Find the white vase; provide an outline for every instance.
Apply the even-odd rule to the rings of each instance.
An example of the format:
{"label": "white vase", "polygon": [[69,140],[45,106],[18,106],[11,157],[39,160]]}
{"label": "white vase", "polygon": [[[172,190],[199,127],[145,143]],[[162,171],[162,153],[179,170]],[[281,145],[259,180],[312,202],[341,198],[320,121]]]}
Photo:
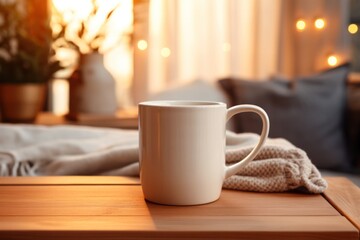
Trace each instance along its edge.
{"label": "white vase", "polygon": [[106,114],[115,114],[117,108],[116,87],[115,80],[106,68],[105,68],[103,60],[103,55],[98,53],[92,53],[88,54],[80,55],[80,62],[78,72],[78,78],[71,79],[71,81],[78,81],[75,83],[70,85],[70,89],[73,85],[75,91],[73,95],[76,99],[71,103],[76,105],[75,108],[77,113]]}

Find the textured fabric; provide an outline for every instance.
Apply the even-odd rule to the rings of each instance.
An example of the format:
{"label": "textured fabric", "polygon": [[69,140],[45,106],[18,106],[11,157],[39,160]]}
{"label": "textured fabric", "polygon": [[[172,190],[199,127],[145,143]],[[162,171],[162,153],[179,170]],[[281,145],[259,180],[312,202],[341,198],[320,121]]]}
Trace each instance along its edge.
{"label": "textured fabric", "polygon": [[[232,105],[245,104],[254,104],[263,108],[267,113],[271,122],[270,137],[275,138],[281,137],[288,140],[298,147],[304,150],[312,161],[318,168],[340,170],[346,170],[350,167],[351,159],[349,156],[345,138],[345,132],[344,123],[345,117],[346,95],[345,82],[348,71],[348,66],[343,66],[316,75],[302,78],[294,79],[290,81],[279,79],[274,79],[270,81],[249,81],[238,79],[224,79],[219,82],[229,95],[232,101]],[[234,117],[237,132],[259,132],[261,126],[261,122],[257,115],[244,113]]]}
{"label": "textured fabric", "polygon": [[[139,172],[138,155],[138,131],[88,127],[68,126],[43,127],[27,125],[0,125],[0,174],[4,176],[10,175],[14,176],[59,175],[109,175],[138,176]],[[225,180],[224,187],[239,190],[266,192],[281,192],[296,189],[304,189],[308,192],[315,193],[322,193],[326,188],[326,183],[303,151],[295,147],[284,139],[268,139],[264,147],[260,152],[257,158],[236,175]],[[251,150],[258,141],[259,136],[255,134],[237,134],[227,131],[227,138],[226,163],[232,164],[244,158]]]}
{"label": "textured fabric", "polygon": [[[138,132],[131,130],[124,130],[103,128],[72,126],[60,126],[48,127],[44,126],[22,125],[0,124],[0,175],[5,176],[23,176],[27,175],[31,176],[42,175],[99,175],[119,169],[124,171],[124,167],[138,160]],[[127,170],[125,173],[130,174]]]}
{"label": "textured fabric", "polygon": [[[255,159],[238,173],[225,180],[223,187],[226,188],[238,190],[265,192],[282,192],[296,189],[314,193],[322,193],[327,188],[327,184],[317,169],[308,158],[305,152],[283,139],[268,139],[265,145]],[[228,147],[226,151],[226,160],[227,164],[233,164],[244,158],[252,149],[259,139],[259,135],[247,133],[238,134],[227,132],[227,143]]]}

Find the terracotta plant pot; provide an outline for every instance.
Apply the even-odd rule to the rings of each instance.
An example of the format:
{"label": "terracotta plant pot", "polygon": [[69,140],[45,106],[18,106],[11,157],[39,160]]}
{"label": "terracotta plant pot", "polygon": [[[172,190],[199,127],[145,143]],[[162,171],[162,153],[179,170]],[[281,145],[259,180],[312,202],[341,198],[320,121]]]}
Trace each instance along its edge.
{"label": "terracotta plant pot", "polygon": [[21,123],[29,123],[34,122],[37,115],[41,110],[43,106],[45,99],[45,92],[46,88],[45,84],[27,84],[0,84],[0,106],[1,118],[2,122]]}

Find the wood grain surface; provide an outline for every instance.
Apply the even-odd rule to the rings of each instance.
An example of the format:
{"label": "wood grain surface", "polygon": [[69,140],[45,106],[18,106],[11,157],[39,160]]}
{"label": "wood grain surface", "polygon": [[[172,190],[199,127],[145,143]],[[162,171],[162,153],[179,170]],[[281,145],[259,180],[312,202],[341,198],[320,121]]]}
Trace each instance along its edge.
{"label": "wood grain surface", "polygon": [[38,216],[28,217],[19,216],[17,217],[0,217],[0,239],[77,239],[81,238],[92,239],[128,239],[132,238],[151,239],[260,239],[290,239],[294,240],[303,239],[358,239],[357,233],[352,225],[342,216],[321,217],[317,216],[268,216],[264,217],[248,216],[224,216],[220,217],[208,216],[188,216],[184,217],[174,216],[144,216],[140,218],[132,216],[114,216],[110,217],[92,216],[85,217],[81,216],[63,216],[59,217],[47,216]]}
{"label": "wood grain surface", "polygon": [[165,206],[151,203],[144,201],[142,191],[140,185],[30,185],[26,186],[20,185],[14,186],[0,185],[0,215],[25,215],[29,216],[34,215],[96,215],[100,216],[107,215],[150,215],[148,214],[165,215],[170,214],[180,216],[186,216],[195,214],[204,215],[271,216],[290,216],[294,215],[305,216],[339,216],[340,214],[320,195],[310,195],[290,193],[266,194],[247,192],[243,192],[228,190],[223,190],[220,199],[213,203],[204,205],[189,207]]}
{"label": "wood grain surface", "polygon": [[[77,239],[81,238],[94,239],[229,239],[359,239],[359,230],[344,216],[338,211],[321,195],[316,195],[293,193],[258,193],[223,190],[219,200],[209,204],[183,207],[160,205],[144,201],[138,178],[114,177],[35,177],[33,178],[0,178],[0,239]],[[329,180],[330,187],[327,195],[331,194],[336,185]]]}
{"label": "wood grain surface", "polygon": [[359,230],[360,228],[360,188],[358,187],[349,180],[345,178],[333,177],[329,177],[327,180],[329,184],[329,188],[324,194],[325,198],[342,214],[348,218]]}
{"label": "wood grain surface", "polygon": [[40,185],[140,185],[140,180],[136,177],[130,177],[108,176],[52,176],[50,177],[0,177],[0,185],[35,185],[39,186]]}

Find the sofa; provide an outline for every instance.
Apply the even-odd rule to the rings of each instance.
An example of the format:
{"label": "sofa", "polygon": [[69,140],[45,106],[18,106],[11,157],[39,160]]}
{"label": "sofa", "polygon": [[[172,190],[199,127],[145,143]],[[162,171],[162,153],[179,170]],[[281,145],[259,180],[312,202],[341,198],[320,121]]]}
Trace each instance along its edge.
{"label": "sofa", "polygon": [[[265,109],[269,116],[271,125],[269,137],[276,138],[284,138],[305,151],[314,164],[326,176],[346,176],[360,187],[360,155],[359,151],[360,137],[360,109],[357,105],[360,99],[357,92],[358,86],[354,84],[348,84],[349,64],[344,65],[309,76],[292,79],[286,79],[282,77],[273,77],[265,81],[250,79],[243,79],[230,77],[217,80],[213,85],[205,81],[197,80],[188,83],[150,96],[149,100],[194,100],[226,102],[228,106],[240,104],[255,104]],[[227,128],[236,132],[260,132],[261,122],[255,114],[245,113],[233,117]]]}

